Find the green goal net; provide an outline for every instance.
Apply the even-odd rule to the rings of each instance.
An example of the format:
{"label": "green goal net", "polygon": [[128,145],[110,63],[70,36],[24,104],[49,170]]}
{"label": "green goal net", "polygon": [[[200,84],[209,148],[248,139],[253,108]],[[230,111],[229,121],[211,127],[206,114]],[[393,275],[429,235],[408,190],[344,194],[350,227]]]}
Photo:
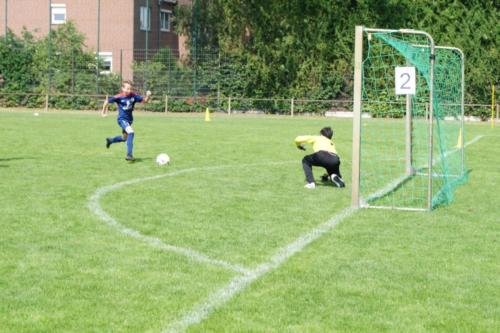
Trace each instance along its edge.
{"label": "green goal net", "polygon": [[424,32],[409,30],[386,30],[359,28],[361,32],[357,32],[356,52],[357,62],[355,77],[355,114],[353,140],[353,206],[417,210],[429,210],[439,205],[450,203],[453,199],[454,188],[466,180],[463,137],[463,54],[456,48],[435,46],[431,36]]}

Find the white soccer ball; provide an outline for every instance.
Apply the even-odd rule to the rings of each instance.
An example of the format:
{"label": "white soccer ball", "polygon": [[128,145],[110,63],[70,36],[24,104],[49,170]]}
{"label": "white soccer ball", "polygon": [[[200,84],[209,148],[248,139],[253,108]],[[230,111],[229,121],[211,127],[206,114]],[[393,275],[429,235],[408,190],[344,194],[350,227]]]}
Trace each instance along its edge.
{"label": "white soccer ball", "polygon": [[163,153],[160,153],[156,158],[156,163],[161,166],[161,165],[165,165],[169,163],[170,162],[170,158],[167,154]]}

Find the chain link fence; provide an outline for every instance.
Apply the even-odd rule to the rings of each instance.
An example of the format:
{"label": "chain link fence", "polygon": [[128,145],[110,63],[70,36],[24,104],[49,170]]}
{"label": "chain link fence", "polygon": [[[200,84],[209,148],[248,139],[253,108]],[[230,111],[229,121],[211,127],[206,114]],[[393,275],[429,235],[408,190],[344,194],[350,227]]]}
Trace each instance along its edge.
{"label": "chain link fence", "polygon": [[[26,107],[52,109],[99,110],[105,97],[119,93],[122,79],[131,79],[134,83],[135,89],[141,94],[150,89],[154,95],[150,104],[138,105],[138,109],[159,112],[203,112],[207,109],[228,113],[266,113],[288,115],[314,115],[349,116],[352,109],[352,100],[348,97],[343,100],[286,97],[278,98],[254,97],[258,94],[242,84],[249,82],[249,73],[242,71],[230,55],[222,55],[216,51],[198,52],[196,58],[180,55],[178,51],[165,48],[157,50],[146,49],[122,50],[111,57],[98,57],[80,48],[53,47],[51,57],[47,54],[46,45],[31,45],[11,43],[7,45],[20,61],[6,77],[2,74],[0,81],[0,107]],[[491,105],[469,104],[465,106],[467,115],[475,114],[484,120],[490,117]],[[498,121],[498,105],[496,105],[496,117]]]}

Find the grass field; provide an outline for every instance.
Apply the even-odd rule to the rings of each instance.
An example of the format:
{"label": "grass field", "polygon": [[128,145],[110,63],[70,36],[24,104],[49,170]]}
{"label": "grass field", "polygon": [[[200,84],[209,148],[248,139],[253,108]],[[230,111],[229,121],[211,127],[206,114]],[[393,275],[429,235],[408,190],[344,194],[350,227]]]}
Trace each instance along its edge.
{"label": "grass field", "polygon": [[[104,137],[119,134],[114,115],[104,119],[92,113],[42,113],[36,118],[31,111],[1,112],[0,182],[0,332],[161,332],[184,330],[191,332],[500,332],[500,158],[500,129],[483,124],[468,124],[466,142],[479,135],[485,136],[467,148],[467,165],[470,170],[470,181],[457,189],[454,203],[427,214],[374,210],[346,211],[350,204],[351,121],[334,119],[215,116],[212,122],[206,124],[200,116],[136,114],[135,164],[125,163],[125,144],[104,148]],[[295,135],[316,133],[324,125],[333,126],[347,189],[322,186],[313,191],[305,190],[300,160],[304,154],[292,145]],[[153,160],[159,152],[167,152],[173,160],[170,166],[158,167]]]}

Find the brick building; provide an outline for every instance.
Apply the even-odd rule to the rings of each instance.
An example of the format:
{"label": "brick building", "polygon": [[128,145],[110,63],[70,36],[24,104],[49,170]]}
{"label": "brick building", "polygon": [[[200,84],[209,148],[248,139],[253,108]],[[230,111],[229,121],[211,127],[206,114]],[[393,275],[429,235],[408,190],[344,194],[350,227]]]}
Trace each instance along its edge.
{"label": "brick building", "polygon": [[156,49],[167,47],[173,50],[178,50],[181,57],[185,51],[184,43],[185,38],[178,36],[172,29],[172,12],[178,4],[191,4],[191,0],[0,0],[0,12],[3,18],[0,23],[0,34],[4,33],[6,26],[18,35],[25,26],[30,31],[34,31],[35,36],[42,36],[47,35],[49,28],[49,22],[52,29],[68,21],[72,21],[80,32],[86,35],[86,46],[98,52],[105,63],[104,71],[121,72],[124,78],[131,78],[131,64],[134,59],[140,57],[144,52],[133,52],[133,50]]}

